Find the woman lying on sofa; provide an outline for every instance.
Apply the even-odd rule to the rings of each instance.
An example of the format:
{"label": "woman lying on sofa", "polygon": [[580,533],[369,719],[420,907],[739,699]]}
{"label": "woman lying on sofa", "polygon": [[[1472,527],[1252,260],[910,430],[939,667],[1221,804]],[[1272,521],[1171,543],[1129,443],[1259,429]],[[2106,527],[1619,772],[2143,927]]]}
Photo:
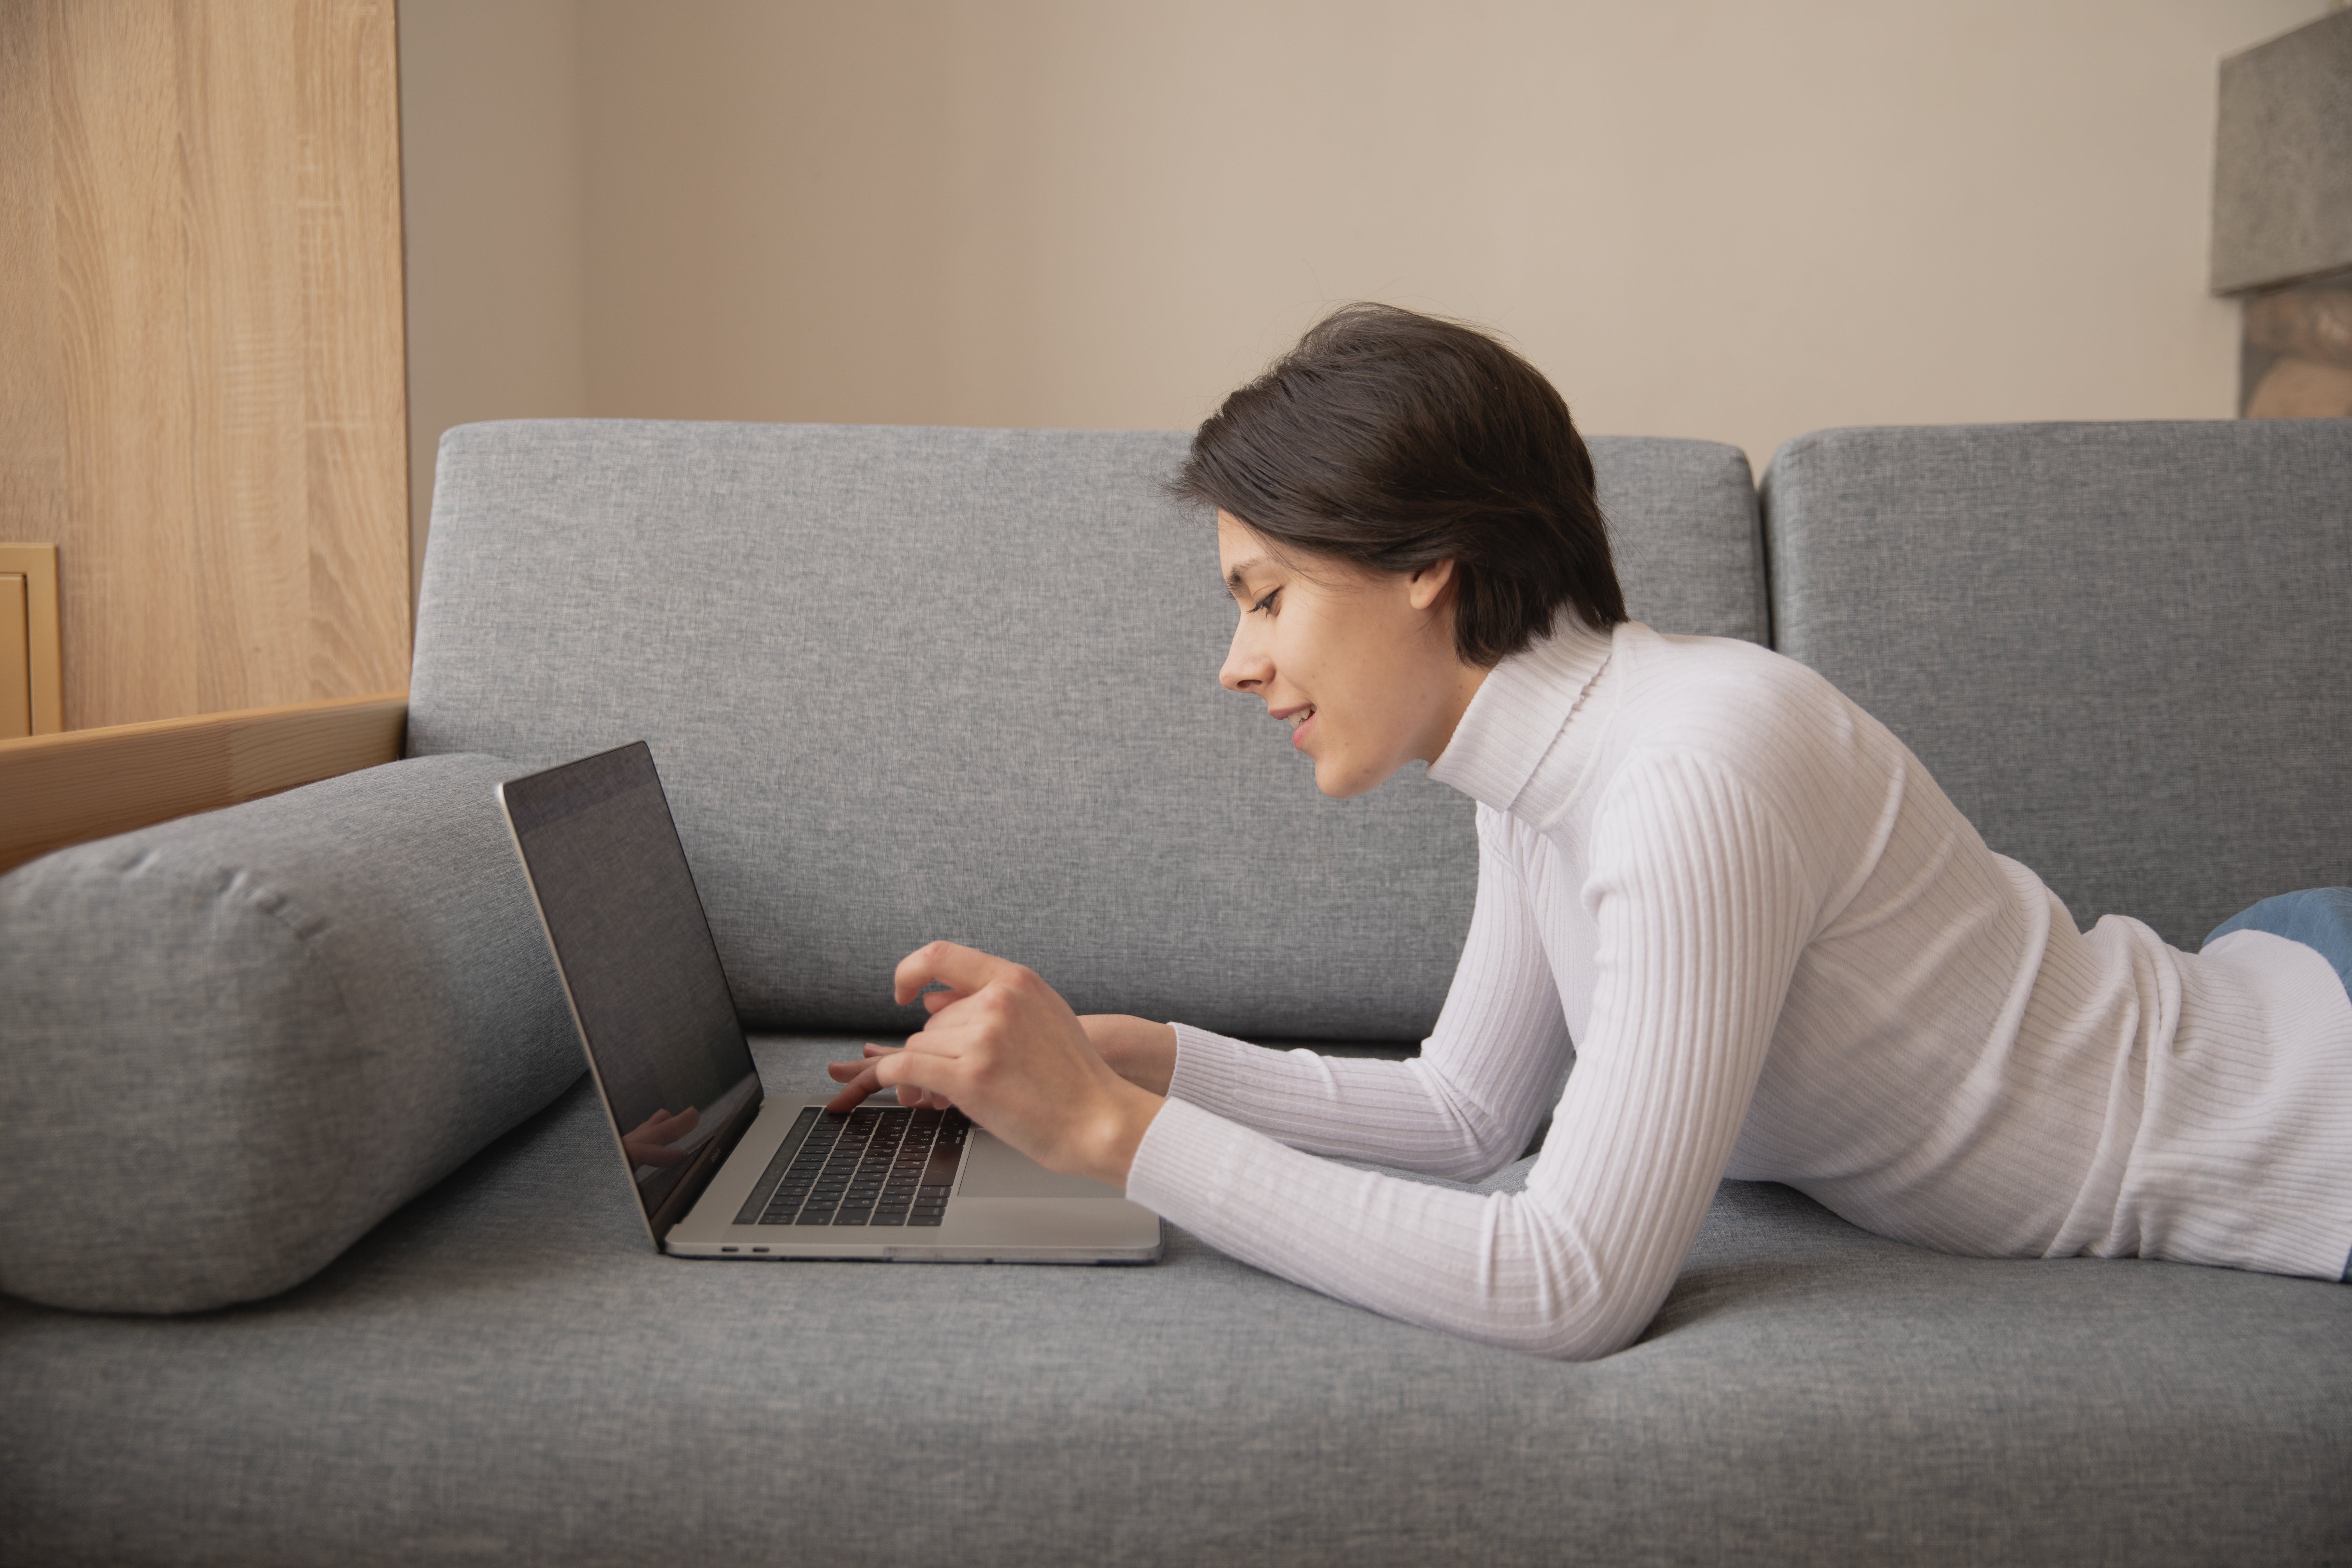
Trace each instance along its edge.
{"label": "woman lying on sofa", "polygon": [[[898,966],[897,996],[931,1009],[907,1046],[834,1066],[842,1108],[887,1085],[912,1103],[952,1104],[1049,1167],[1097,1176],[1234,1256],[1311,1288],[1413,1323],[1550,1357],[1595,1358],[1634,1342],[1667,1295],[1721,1177],[1784,1182],[1874,1233],[1955,1253],[1996,1257],[2137,1256],[2338,1279],[2352,1236],[2352,889],[2295,893],[2255,906],[2189,956],[2137,921],[2109,916],[2084,933],[2032,870],[1991,852],[1897,739],[1806,667],[1742,641],[1664,637],[1626,618],[1586,450],[1557,391],[1527,362],[1473,329],[1381,306],[1341,310],[1202,425],[1177,489],[1217,510],[1220,565],[1241,615],[1220,679],[1287,722],[1326,795],[1360,795],[1413,761],[1477,801],[1480,871],[1470,933],[1443,1014],[1418,1059],[1396,1063],[1266,1050],[1182,1025],[1073,1013],[1042,978],[1006,959],[934,942]],[[1360,1171],[1324,1155],[1465,1180],[1487,1176],[1518,1155],[1546,1110],[1554,1122],[1521,1192],[1481,1194]],[[1265,844],[1264,875],[1284,875],[1284,846]]]}

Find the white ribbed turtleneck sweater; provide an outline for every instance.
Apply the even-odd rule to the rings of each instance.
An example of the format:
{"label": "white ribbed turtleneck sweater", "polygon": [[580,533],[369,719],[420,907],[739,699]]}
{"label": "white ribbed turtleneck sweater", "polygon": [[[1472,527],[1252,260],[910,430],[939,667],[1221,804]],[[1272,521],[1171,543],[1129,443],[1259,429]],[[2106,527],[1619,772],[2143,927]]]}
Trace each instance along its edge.
{"label": "white ribbed turtleneck sweater", "polygon": [[[1874,1233],[1971,1256],[2139,1256],[2336,1279],[2352,1245],[2352,1002],[2318,952],[2264,932],[2237,932],[2195,957],[2168,947],[2143,922],[2110,915],[2084,933],[2031,870],[1990,850],[1899,741],[1805,666],[1740,641],[1663,637],[1636,623],[1597,634],[1563,620],[1560,631],[1489,673],[1430,775],[1476,798],[1481,857],[1475,915],[1451,994],[1418,1059],[1396,1063],[1266,1050],[1181,1025],[1171,1093],[1134,1158],[1127,1194],[1244,1261],[1387,1315],[1537,1355],[1590,1359],[1633,1342],[1669,1290],[1721,1177],[1781,1181]],[[1554,1124],[1520,1194],[1475,1194],[1335,1164],[1329,1155],[1458,1179],[1486,1176],[1517,1156],[1548,1107]]]}

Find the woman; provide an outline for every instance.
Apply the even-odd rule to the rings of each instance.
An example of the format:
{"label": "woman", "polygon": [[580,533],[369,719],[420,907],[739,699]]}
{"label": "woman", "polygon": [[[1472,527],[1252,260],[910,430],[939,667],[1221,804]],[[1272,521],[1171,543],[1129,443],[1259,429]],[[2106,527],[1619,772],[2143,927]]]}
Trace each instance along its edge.
{"label": "woman", "polygon": [[[1518,356],[1469,328],[1379,306],[1336,313],[1202,426],[1177,489],[1217,509],[1220,565],[1241,617],[1220,679],[1288,722],[1325,795],[1360,795],[1413,760],[1478,802],[1479,880],[1473,921],[1449,999],[1419,1059],[1398,1064],[1267,1051],[1184,1026],[1073,1014],[1040,977],[1003,959],[935,942],[898,965],[896,994],[932,1010],[906,1047],[834,1066],[842,1108],[887,1085],[915,1103],[952,1103],[1050,1167],[1097,1176],[1239,1258],[1402,1320],[1550,1357],[1594,1358],[1633,1342],[1669,1290],[1721,1177],[1784,1181],[1876,1234],[1975,1256],[2137,1256],[2339,1279],[2352,1236],[2352,890],[2269,900],[2189,956],[2118,916],[2083,933],[2030,870],[1990,851],[1898,741],[1807,668],[1735,640],[1664,637],[1625,617],[1585,449],[1557,392]],[[1338,1165],[1329,1155],[1459,1179],[1489,1175],[1518,1153],[1547,1108],[1554,1123],[1520,1193],[1477,1194]]]}

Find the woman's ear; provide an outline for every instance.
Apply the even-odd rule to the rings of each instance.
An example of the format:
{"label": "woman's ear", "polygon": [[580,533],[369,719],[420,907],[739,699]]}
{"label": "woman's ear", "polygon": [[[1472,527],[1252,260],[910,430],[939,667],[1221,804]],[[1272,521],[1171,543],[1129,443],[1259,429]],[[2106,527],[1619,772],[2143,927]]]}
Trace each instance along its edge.
{"label": "woman's ear", "polygon": [[1414,610],[1424,611],[1437,604],[1453,581],[1454,563],[1451,559],[1439,561],[1411,574],[1409,580],[1409,601]]}

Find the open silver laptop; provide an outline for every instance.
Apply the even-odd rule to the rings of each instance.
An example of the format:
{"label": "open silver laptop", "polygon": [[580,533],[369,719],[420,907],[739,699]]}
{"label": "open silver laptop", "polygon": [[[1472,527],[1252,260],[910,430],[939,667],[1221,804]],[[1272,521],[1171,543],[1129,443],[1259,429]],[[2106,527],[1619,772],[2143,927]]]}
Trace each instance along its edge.
{"label": "open silver laptop", "polygon": [[498,790],[602,1099],[655,1246],[675,1256],[751,1259],[845,1258],[925,1261],[1151,1262],[1162,1252],[1160,1220],[1107,1184],[1048,1171],[953,1111],[921,1110],[870,1100],[846,1114],[825,1113],[824,1098],[767,1097],[753,1061],[648,746],[640,742],[503,784]]}

